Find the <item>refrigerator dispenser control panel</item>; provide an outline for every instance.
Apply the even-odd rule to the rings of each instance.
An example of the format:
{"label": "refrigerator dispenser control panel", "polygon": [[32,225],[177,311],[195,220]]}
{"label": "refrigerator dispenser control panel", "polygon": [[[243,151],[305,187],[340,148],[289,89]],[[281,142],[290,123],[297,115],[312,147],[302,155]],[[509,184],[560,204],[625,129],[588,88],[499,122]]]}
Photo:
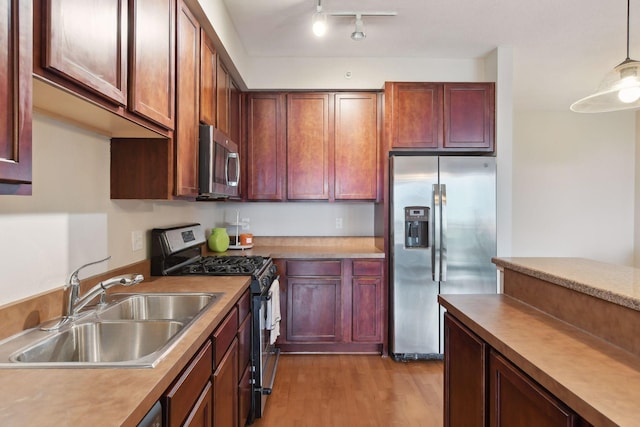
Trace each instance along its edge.
{"label": "refrigerator dispenser control panel", "polygon": [[430,208],[425,206],[410,206],[404,208],[405,212],[405,248],[429,248],[429,224]]}

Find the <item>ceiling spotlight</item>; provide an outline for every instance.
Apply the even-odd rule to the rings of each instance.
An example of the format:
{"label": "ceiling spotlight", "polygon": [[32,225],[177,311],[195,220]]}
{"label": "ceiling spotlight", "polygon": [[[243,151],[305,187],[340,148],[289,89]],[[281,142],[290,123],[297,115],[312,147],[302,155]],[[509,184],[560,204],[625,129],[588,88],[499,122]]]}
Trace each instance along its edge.
{"label": "ceiling spotlight", "polygon": [[318,37],[322,37],[326,33],[327,27],[327,18],[326,14],[322,12],[321,0],[317,1],[316,13],[314,13],[312,21],[313,22],[312,27],[313,33]]}
{"label": "ceiling spotlight", "polygon": [[351,34],[351,38],[356,41],[358,41],[362,40],[366,37],[366,33],[364,31],[364,25],[362,19],[361,14],[356,14],[355,29],[353,33]]}
{"label": "ceiling spotlight", "polygon": [[629,10],[630,0],[627,1],[627,30],[626,59],[606,75],[595,93],[577,101],[570,106],[570,109],[575,112],[589,113],[608,112],[640,108],[640,62],[629,58]]}

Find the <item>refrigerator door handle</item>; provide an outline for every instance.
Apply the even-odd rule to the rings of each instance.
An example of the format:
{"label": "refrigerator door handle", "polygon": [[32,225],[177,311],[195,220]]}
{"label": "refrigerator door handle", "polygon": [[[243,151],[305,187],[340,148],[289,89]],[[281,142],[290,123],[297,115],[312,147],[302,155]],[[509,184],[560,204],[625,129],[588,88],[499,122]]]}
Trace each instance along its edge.
{"label": "refrigerator door handle", "polygon": [[432,184],[432,195],[433,211],[431,231],[432,233],[431,255],[432,261],[432,281],[440,281],[440,226],[439,228],[440,220],[440,184]]}
{"label": "refrigerator door handle", "polygon": [[441,269],[441,276],[440,281],[447,281],[447,211],[447,203],[446,184],[441,184],[441,189],[440,193],[441,197],[440,203],[441,207],[441,238],[440,247]]}

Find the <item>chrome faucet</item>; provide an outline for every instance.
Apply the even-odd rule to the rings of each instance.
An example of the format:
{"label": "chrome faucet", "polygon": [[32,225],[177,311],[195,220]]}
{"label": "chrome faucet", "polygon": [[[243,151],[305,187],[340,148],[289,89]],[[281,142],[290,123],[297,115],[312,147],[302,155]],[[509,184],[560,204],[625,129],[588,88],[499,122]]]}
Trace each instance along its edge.
{"label": "chrome faucet", "polygon": [[99,304],[104,304],[105,300],[106,290],[116,285],[131,286],[142,282],[145,277],[141,274],[130,274],[122,275],[107,279],[102,281],[86,292],[87,293],[80,298],[80,288],[79,271],[87,267],[109,260],[112,256],[108,256],[107,258],[89,263],[83,265],[72,272],[64,289],[65,293],[65,303],[63,315],[61,319],[51,326],[40,327],[44,330],[53,330],[58,329],[67,322],[75,317],[80,310],[99,295],[100,299]]}
{"label": "chrome faucet", "polygon": [[99,305],[105,304],[106,290],[114,286],[120,285],[125,286],[131,286],[139,283],[144,280],[144,276],[141,274],[125,274],[127,275],[116,276],[100,282],[88,291],[80,298],[78,298],[72,303],[71,308],[67,316],[72,318],[83,308],[90,302],[94,300],[99,295],[100,297]]}

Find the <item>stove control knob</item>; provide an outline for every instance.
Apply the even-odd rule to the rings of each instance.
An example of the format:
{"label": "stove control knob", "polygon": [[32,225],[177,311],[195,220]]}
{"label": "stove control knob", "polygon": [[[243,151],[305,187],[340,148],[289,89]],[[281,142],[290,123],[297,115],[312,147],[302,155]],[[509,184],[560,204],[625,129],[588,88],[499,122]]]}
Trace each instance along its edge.
{"label": "stove control knob", "polygon": [[275,264],[273,264],[269,267],[269,271],[271,274],[275,274],[277,270],[277,268]]}

